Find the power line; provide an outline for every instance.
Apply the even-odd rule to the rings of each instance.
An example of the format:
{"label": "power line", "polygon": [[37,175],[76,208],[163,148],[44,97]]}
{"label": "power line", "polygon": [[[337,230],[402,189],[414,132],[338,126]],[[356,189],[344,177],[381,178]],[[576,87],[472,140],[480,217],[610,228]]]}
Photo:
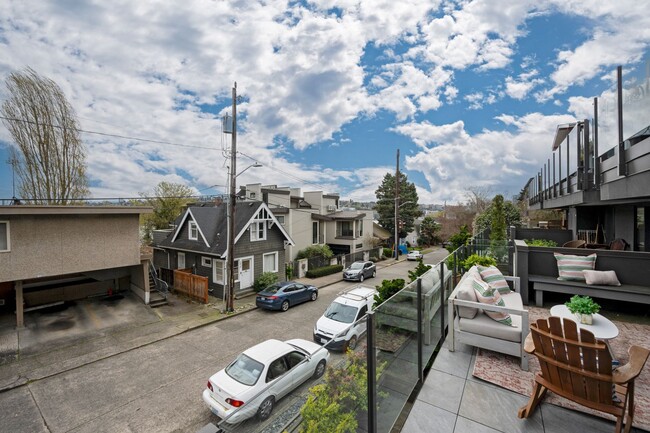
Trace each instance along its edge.
{"label": "power line", "polygon": [[[124,139],[159,144],[163,144],[191,148],[195,148],[209,150],[220,150],[213,147],[209,147],[177,143],[161,140],[150,139],[114,134],[75,128],[79,132],[90,134]],[[34,125],[39,125],[38,123],[30,120],[14,118],[9,118],[4,116],[0,116],[1,119],[26,123]],[[60,125],[44,124],[53,128],[64,129]]]}

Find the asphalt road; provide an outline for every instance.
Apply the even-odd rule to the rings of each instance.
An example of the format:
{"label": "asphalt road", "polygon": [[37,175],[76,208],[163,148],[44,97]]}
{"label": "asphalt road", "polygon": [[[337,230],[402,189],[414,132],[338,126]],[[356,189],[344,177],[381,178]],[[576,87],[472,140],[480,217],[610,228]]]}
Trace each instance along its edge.
{"label": "asphalt road", "polygon": [[[0,430],[10,432],[196,432],[209,422],[216,424],[219,420],[209,410],[202,400],[201,394],[209,377],[232,361],[243,350],[269,338],[285,339],[300,338],[311,340],[314,323],[341,290],[357,283],[341,282],[321,289],[318,300],[297,306],[284,313],[256,310],[124,353],[48,378],[0,394],[0,405],[4,414],[16,414],[12,417],[5,416],[0,423]],[[384,279],[403,278],[408,280],[407,271],[415,267],[416,262],[402,262],[379,270],[377,278],[365,280],[364,285],[377,285]],[[277,415],[297,398],[295,393],[281,400],[274,410]],[[258,421],[253,421],[239,427],[236,431],[258,432],[262,427]],[[437,252],[425,257],[425,262],[435,263],[442,252]],[[330,364],[342,358],[341,354],[333,354]],[[311,384],[307,382],[297,393],[304,393]]]}

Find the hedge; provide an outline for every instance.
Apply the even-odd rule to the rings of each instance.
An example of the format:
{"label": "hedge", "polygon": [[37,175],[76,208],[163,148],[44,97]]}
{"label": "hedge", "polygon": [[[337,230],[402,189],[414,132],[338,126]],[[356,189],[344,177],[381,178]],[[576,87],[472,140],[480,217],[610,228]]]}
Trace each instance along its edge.
{"label": "hedge", "polygon": [[306,271],[306,277],[311,278],[316,278],[340,272],[344,269],[342,265],[330,265],[328,266],[322,267]]}

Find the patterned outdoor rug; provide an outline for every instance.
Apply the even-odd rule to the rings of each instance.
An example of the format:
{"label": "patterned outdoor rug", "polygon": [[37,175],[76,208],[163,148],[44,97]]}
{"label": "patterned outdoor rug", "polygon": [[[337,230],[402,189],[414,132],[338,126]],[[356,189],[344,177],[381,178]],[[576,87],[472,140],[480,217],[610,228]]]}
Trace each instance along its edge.
{"label": "patterned outdoor rug", "polygon": [[[540,369],[538,361],[535,357],[529,357],[529,372],[520,370],[520,359],[483,349],[479,349],[473,372],[473,376],[526,396],[530,396],[533,388],[534,376]],[[628,348],[632,345],[638,345],[650,349],[650,326],[614,321],[619,330],[619,336],[610,342],[615,357],[620,361],[620,365],[626,364],[628,360]],[[634,426],[650,432],[650,361],[648,361],[641,374],[636,380],[635,397],[636,404]],[[549,391],[543,401],[555,405],[580,411],[613,420],[614,418],[601,412],[593,411],[556,395]],[[530,322],[549,316],[549,311],[543,308],[529,307]]]}

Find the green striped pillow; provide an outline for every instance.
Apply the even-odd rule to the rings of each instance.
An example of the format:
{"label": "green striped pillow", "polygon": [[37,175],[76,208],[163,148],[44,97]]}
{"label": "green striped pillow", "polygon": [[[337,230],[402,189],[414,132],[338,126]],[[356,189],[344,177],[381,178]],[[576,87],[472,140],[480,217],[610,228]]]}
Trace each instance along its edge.
{"label": "green striped pillow", "polygon": [[498,290],[502,294],[506,294],[512,292],[507,282],[501,272],[497,267],[493,266],[486,267],[480,266],[478,268],[482,279],[489,284],[490,288]]}
{"label": "green striped pillow", "polygon": [[558,280],[573,281],[585,281],[584,270],[594,270],[597,255],[595,253],[587,256],[569,255],[557,253],[553,253],[557,261],[558,271]]}
{"label": "green striped pillow", "polygon": [[[490,287],[486,282],[475,279],[473,281],[473,287],[476,293],[478,301],[485,304],[505,307],[505,303],[501,297],[499,291]],[[507,326],[512,326],[512,317],[507,313],[498,312],[483,310],[486,315],[492,319]]]}

